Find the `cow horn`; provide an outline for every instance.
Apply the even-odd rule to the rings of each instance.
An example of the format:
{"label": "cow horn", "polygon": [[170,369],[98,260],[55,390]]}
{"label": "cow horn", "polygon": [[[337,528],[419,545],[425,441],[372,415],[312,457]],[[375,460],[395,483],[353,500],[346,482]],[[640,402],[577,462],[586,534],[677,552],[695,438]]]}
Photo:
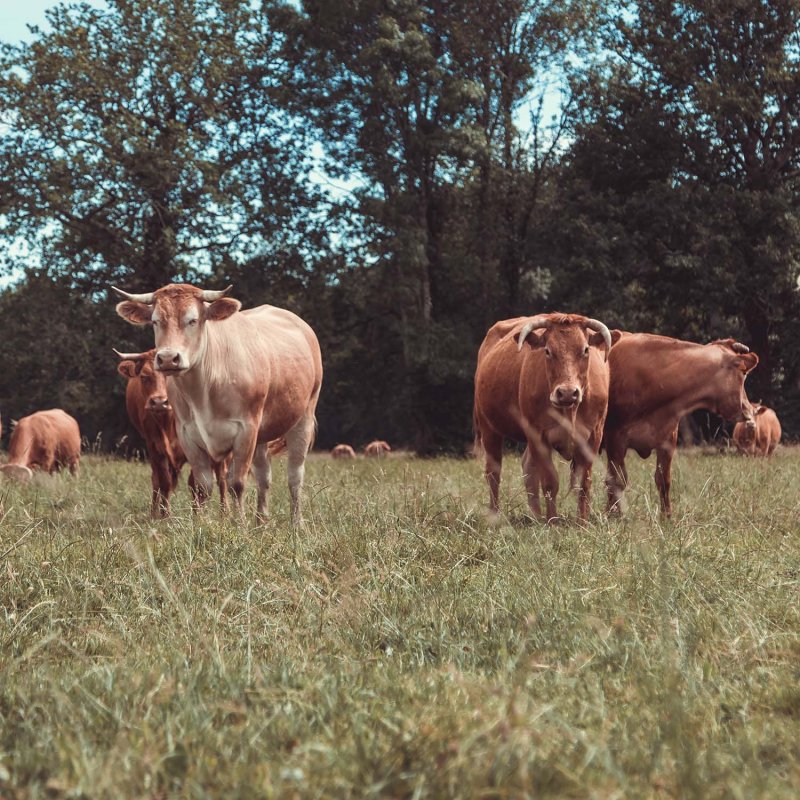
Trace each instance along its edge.
{"label": "cow horn", "polygon": [[122,353],[118,351],[114,348],[112,348],[113,352],[122,360],[129,360],[136,361],[145,359],[147,354],[145,353]]}
{"label": "cow horn", "polygon": [[599,321],[594,319],[588,319],[586,323],[585,322],[586,327],[597,332],[601,333],[606,345],[606,361],[608,357],[608,353],[612,346],[612,341],[610,332],[606,325]]}
{"label": "cow horn", "polygon": [[201,296],[203,301],[211,303],[227,295],[234,286],[230,285],[223,290],[202,290],[202,294]]}
{"label": "cow horn", "polygon": [[153,305],[153,298],[154,292],[139,294],[130,294],[116,287],[111,286],[111,289],[127,300],[141,303],[149,305]]}
{"label": "cow horn", "polygon": [[526,323],[522,328],[518,337],[518,351],[521,350],[525,340],[532,331],[538,328],[549,328],[552,323],[548,315],[538,315]]}
{"label": "cow horn", "polygon": [[732,350],[739,354],[745,354],[750,352],[750,348],[746,345],[738,341],[734,341],[731,345]]}

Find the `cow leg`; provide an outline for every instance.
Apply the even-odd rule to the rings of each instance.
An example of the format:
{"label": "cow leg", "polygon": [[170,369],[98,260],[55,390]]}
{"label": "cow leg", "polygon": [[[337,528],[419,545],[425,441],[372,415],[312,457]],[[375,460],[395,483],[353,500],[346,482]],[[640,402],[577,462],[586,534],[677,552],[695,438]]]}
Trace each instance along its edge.
{"label": "cow leg", "polygon": [[211,460],[206,452],[196,447],[191,447],[191,453],[186,447],[191,469],[188,482],[192,498],[192,505],[195,512],[200,511],[212,493],[214,472]]}
{"label": "cow leg", "polygon": [[154,452],[150,457],[152,491],[150,515],[154,519],[167,517],[170,512],[169,499],[173,483],[170,465],[164,461],[164,457]]}
{"label": "cow leg", "polygon": [[592,463],[581,457],[577,457],[572,460],[570,467],[570,481],[571,489],[577,491],[577,508],[578,518],[583,521],[588,520],[589,510],[589,501],[591,486],[591,477]]}
{"label": "cow leg", "polygon": [[214,464],[214,470],[220,497],[220,503],[223,513],[227,513],[228,509],[228,500],[227,473],[230,463],[230,458],[226,458]]}
{"label": "cow leg", "polygon": [[232,458],[228,472],[228,483],[240,516],[243,520],[245,516],[244,498],[246,483],[246,479],[251,467],[256,448],[257,441],[258,425],[252,425],[251,427],[243,429],[241,433],[235,440],[232,453]]}
{"label": "cow leg", "polygon": [[533,517],[540,520],[542,516],[540,501],[540,481],[531,457],[529,447],[526,447],[522,457],[522,463],[523,479],[526,489],[529,508]]}
{"label": "cow leg", "polygon": [[548,522],[557,519],[557,506],[556,501],[558,490],[558,475],[555,467],[549,454],[541,461],[542,471],[542,477],[541,481],[546,505],[546,517]]}
{"label": "cow leg", "polygon": [[291,515],[293,524],[302,524],[303,520],[301,506],[301,492],[304,480],[306,456],[314,438],[315,424],[313,414],[302,418],[285,436],[288,459],[287,469],[291,503]]}
{"label": "cow leg", "polygon": [[257,502],[256,515],[258,523],[265,524],[268,520],[268,502],[272,476],[271,461],[267,442],[258,443],[255,451],[251,469],[257,485]]}
{"label": "cow leg", "polygon": [[673,457],[677,444],[677,428],[671,433],[669,438],[656,449],[657,457],[657,462],[655,474],[655,481],[660,497],[662,512],[667,516],[671,516],[672,510],[670,494],[671,482],[671,468]]}
{"label": "cow leg", "polygon": [[608,442],[606,446],[607,460],[607,467],[606,484],[608,497],[607,512],[611,514],[621,514],[623,510],[623,496],[628,484],[628,478],[625,463],[626,447],[614,443]]}
{"label": "cow leg", "polygon": [[501,475],[503,452],[503,437],[490,432],[482,432],[481,441],[484,451],[484,473],[488,486],[490,494],[489,510],[492,515],[499,515],[499,491]]}

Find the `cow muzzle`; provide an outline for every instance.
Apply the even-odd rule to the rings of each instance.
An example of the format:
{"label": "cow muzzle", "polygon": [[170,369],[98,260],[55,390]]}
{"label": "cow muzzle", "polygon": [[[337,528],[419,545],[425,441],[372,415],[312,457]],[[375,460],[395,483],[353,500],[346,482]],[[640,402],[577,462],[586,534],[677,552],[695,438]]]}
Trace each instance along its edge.
{"label": "cow muzzle", "polygon": [[576,386],[562,385],[555,388],[550,397],[551,404],[557,408],[570,408],[579,404],[582,399],[582,393],[580,388]]}
{"label": "cow muzzle", "polygon": [[184,355],[179,351],[168,348],[164,348],[156,352],[155,361],[155,368],[161,372],[170,373],[179,373],[189,369]]}
{"label": "cow muzzle", "polygon": [[165,396],[153,396],[148,399],[146,406],[147,410],[156,413],[163,413],[170,410],[170,406],[168,398]]}

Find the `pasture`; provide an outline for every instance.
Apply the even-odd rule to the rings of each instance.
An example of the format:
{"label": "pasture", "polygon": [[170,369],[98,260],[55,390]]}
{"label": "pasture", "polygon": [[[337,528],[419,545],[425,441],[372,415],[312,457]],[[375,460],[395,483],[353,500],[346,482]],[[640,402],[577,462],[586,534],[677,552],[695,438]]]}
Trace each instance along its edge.
{"label": "pasture", "polygon": [[587,525],[575,524],[575,497],[560,494],[559,509],[570,521],[559,525],[524,524],[519,458],[506,457],[500,497],[507,520],[491,527],[482,512],[488,497],[480,464],[471,460],[392,458],[380,461],[335,462],[321,455],[308,460],[304,529],[289,527],[285,459],[276,459],[270,525],[258,528],[221,518],[215,495],[209,513],[195,517],[190,512],[184,472],[169,521],[149,521],[149,470],[146,465],[86,456],[80,477],[39,477],[27,487],[3,482],[0,533],[0,798],[332,797],[791,798],[800,792],[800,451],[783,447],[771,463],[697,451],[678,453],[674,476],[675,517],[659,518],[650,462],[630,456],[629,512],[622,521],[604,518],[601,470],[595,474],[593,515]]}

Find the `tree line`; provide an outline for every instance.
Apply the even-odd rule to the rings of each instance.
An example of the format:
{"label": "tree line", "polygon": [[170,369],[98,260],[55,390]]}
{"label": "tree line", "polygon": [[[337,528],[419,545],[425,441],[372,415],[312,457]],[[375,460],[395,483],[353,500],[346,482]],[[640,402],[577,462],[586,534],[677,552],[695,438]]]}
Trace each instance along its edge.
{"label": "tree line", "polygon": [[800,3],[795,0],[576,2],[572,0],[309,0],[305,2],[230,0],[109,0],[104,8],[61,4],[48,13],[48,27],[0,50],[0,232],[6,288],[0,295],[0,411],[6,419],[57,405],[76,415],[86,435],[112,449],[128,429],[111,346],[126,351],[151,347],[152,333],[133,331],[115,316],[109,285],[145,292],[179,279],[218,288],[232,282],[245,307],[266,302],[290,308],[310,322],[321,340],[326,373],[319,410],[320,446],[382,438],[428,453],[463,450],[471,435],[472,378],[480,339],[496,319],[556,310],[586,313],[613,327],[656,332],[701,341],[732,335],[751,345],[762,361],[747,383],[751,398],[775,406],[790,437],[800,432],[800,374],[797,279],[800,267]]}

